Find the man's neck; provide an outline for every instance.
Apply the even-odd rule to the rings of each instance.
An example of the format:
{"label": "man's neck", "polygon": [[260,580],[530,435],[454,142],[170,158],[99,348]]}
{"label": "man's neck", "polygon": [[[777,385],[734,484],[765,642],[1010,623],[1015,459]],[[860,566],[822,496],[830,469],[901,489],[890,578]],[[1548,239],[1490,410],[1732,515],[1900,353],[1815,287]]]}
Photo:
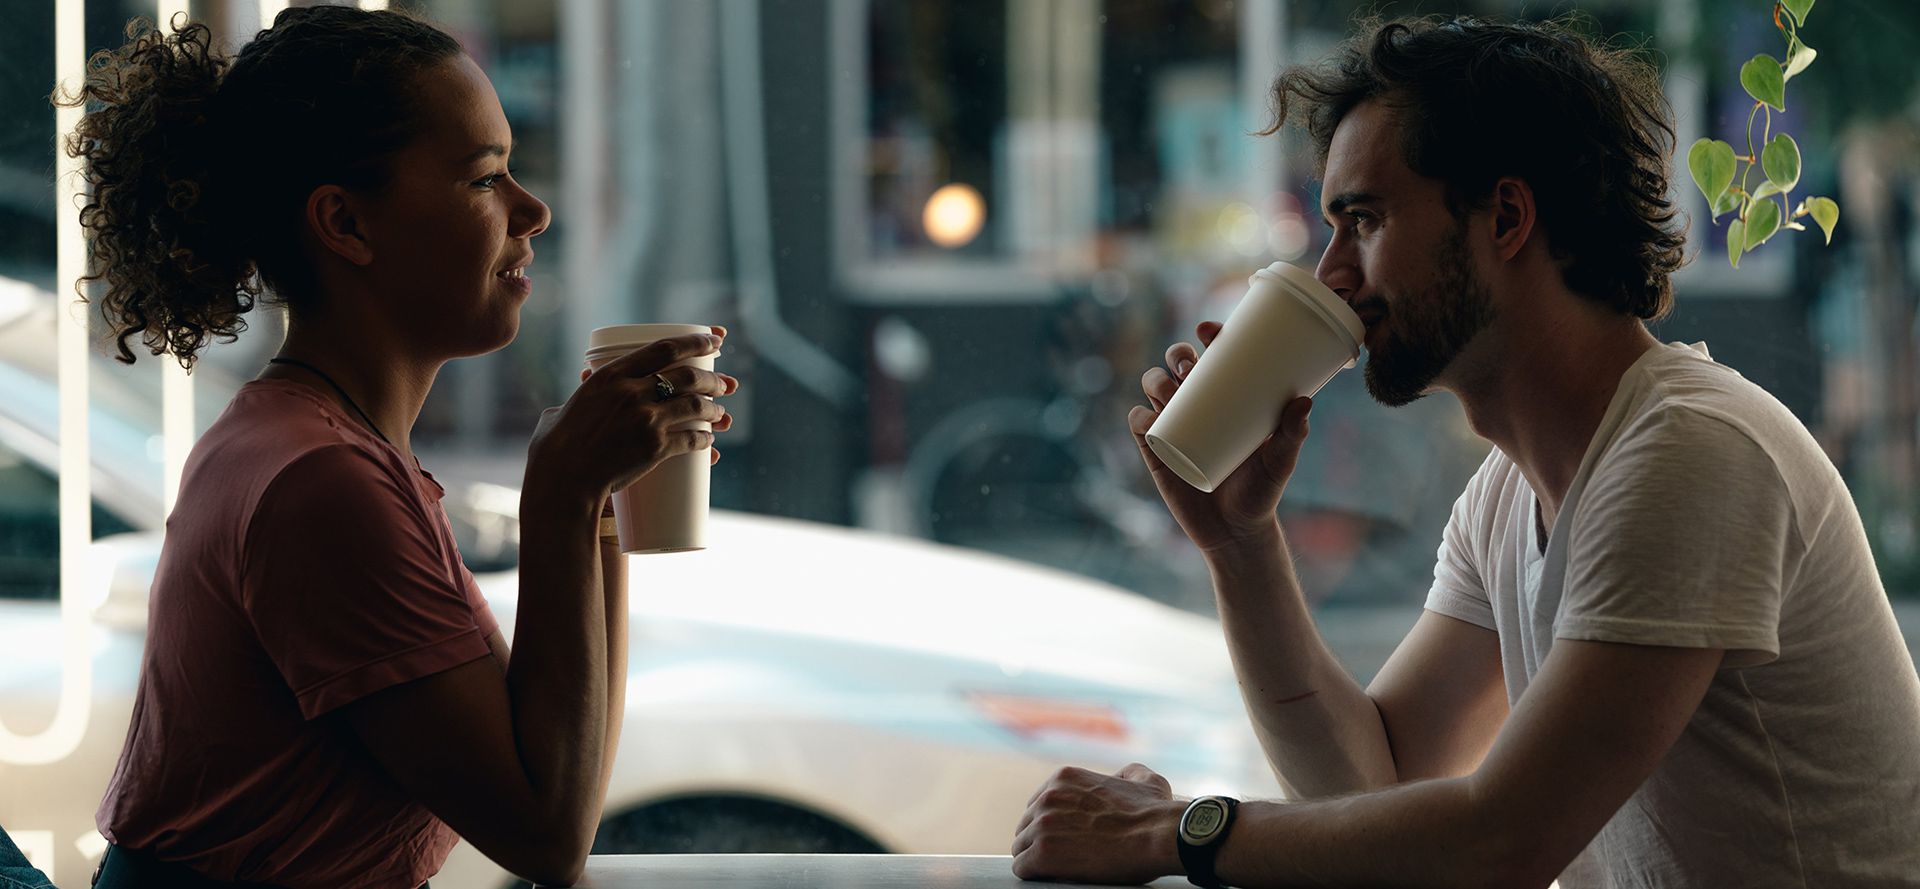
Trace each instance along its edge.
{"label": "man's neck", "polygon": [[1455,391],[1475,432],[1501,449],[1520,468],[1539,500],[1542,522],[1550,529],[1624,373],[1658,341],[1637,320],[1601,315],[1602,310],[1577,304],[1569,309],[1543,316],[1502,318],[1475,340],[1458,378],[1447,387]]}
{"label": "man's neck", "polygon": [[[306,363],[323,373],[346,392],[354,405],[342,405],[351,415],[356,404],[377,431],[406,456],[411,457],[410,434],[443,360],[412,355],[363,328],[320,320],[305,321],[291,320],[286,338],[276,355]],[[308,370],[289,365],[270,365],[261,378],[302,379],[338,399],[338,393]]]}

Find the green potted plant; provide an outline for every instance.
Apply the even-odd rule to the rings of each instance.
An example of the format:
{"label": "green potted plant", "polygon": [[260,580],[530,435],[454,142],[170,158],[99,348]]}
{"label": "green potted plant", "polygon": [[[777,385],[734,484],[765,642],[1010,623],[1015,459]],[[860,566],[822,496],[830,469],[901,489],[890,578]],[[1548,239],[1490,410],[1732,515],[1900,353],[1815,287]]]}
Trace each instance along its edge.
{"label": "green potted plant", "polygon": [[[1816,0],[1777,0],[1772,9],[1773,24],[1786,41],[1785,61],[1761,52],[1740,67],[1739,80],[1754,103],[1747,119],[1745,153],[1739,153],[1726,141],[1703,138],[1694,143],[1688,153],[1689,172],[1710,206],[1715,225],[1725,213],[1733,212],[1726,240],[1729,261],[1737,269],[1740,258],[1784,229],[1806,231],[1803,219],[1809,218],[1820,227],[1829,244],[1840,213],[1836,201],[1824,196],[1810,196],[1792,205],[1792,193],[1800,178],[1802,159],[1798,145],[1788,133],[1771,133],[1771,113],[1786,110],[1785,84],[1812,64],[1818,53],[1800,39],[1799,31]],[[1754,137],[1756,117],[1762,125],[1758,144]],[[1762,178],[1753,182],[1756,170]]]}

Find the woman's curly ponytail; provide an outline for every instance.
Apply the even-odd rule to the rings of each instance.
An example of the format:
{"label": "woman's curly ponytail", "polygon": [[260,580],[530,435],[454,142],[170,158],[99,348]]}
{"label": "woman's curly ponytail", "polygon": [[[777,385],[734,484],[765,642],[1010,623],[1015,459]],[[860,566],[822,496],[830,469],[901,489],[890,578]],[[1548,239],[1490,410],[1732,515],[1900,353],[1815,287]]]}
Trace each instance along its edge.
{"label": "woman's curly ponytail", "polygon": [[190,369],[196,356],[215,336],[230,341],[246,326],[242,316],[253,307],[262,289],[251,258],[220,205],[223,139],[214,116],[219,87],[231,62],[212,49],[212,34],[204,24],[191,23],[167,33],[138,18],[127,26],[128,44],[92,55],[79,94],[55,98],[62,105],[86,104],[87,111],[65,148],[83,162],[83,175],[92,192],[80,212],[93,272],[81,280],[106,282],[101,308],[116,334],[120,361],[134,360],[127,341],[137,335],[152,354],[171,353]]}

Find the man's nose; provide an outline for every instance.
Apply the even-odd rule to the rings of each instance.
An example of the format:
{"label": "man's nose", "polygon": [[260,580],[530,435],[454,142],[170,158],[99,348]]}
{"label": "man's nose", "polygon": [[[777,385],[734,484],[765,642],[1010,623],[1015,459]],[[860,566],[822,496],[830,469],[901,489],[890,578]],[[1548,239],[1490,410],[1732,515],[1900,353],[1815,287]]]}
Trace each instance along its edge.
{"label": "man's nose", "polygon": [[1360,279],[1357,263],[1343,236],[1338,231],[1324,252],[1314,272],[1315,277],[1343,300],[1350,303],[1359,289]]}

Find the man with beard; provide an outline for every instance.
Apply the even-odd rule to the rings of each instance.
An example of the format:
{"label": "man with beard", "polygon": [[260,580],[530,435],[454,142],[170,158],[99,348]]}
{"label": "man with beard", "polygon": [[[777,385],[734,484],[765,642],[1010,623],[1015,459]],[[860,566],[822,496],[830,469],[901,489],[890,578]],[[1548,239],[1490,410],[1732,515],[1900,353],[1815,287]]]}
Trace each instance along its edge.
{"label": "man with beard", "polygon": [[1321,154],[1324,213],[1334,233],[1316,272],[1366,323],[1366,386],[1379,402],[1400,406],[1439,388],[1456,394],[1476,432],[1496,446],[1458,500],[1442,535],[1426,612],[1368,688],[1341,669],[1315,631],[1274,513],[1308,430],[1308,399],[1290,403],[1270,440],[1210,495],[1185,485],[1153,457],[1142,437],[1198,356],[1180,343],[1142,381],[1149,402],[1128,417],[1163,499],[1210,564],[1219,612],[1255,730],[1292,803],[1176,798],[1165,780],[1139,764],[1109,776],[1068,767],[1044,784],[1016,829],[1014,871],[1023,877],[1129,884],[1184,872],[1198,886],[1378,885],[1624,887],[1920,886],[1920,681],[1893,617],[1845,484],[1800,423],[1779,402],[1694,346],[1659,344],[1643,323],[1667,312],[1684,239],[1668,199],[1672,126],[1654,71],[1628,51],[1605,48],[1562,25],[1508,25],[1460,19],[1371,23],[1322,67],[1289,69],[1275,82],[1277,125],[1301,119]]}

